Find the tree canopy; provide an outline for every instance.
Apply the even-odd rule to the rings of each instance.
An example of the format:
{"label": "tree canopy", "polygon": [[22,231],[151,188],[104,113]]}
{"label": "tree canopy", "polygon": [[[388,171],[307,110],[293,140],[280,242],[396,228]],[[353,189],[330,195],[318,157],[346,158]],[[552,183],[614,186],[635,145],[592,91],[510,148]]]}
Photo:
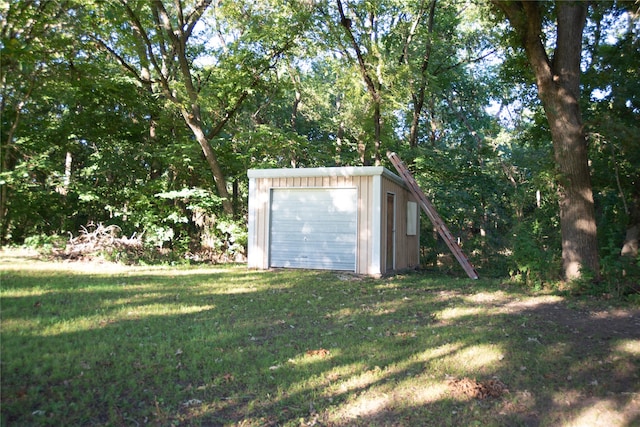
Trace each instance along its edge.
{"label": "tree canopy", "polygon": [[[247,168],[386,164],[385,151],[398,151],[482,273],[507,275],[536,285],[562,278],[615,276],[620,283],[637,264],[640,227],[640,148],[638,142],[640,110],[640,24],[637,4],[630,0],[592,3],[434,0],[407,2],[392,0],[292,0],[288,1],[148,0],[86,1],[72,0],[12,0],[0,2],[1,141],[0,166],[0,237],[3,244],[40,244],[75,235],[92,224],[116,225],[124,236],[140,236],[145,246],[170,253],[177,259],[239,259],[246,231]],[[443,247],[423,220],[423,267],[437,268]]]}

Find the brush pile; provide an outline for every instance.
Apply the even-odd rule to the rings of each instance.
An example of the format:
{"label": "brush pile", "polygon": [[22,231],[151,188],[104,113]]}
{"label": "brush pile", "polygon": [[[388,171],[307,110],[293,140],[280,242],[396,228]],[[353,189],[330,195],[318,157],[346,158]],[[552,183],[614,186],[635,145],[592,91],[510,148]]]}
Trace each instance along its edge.
{"label": "brush pile", "polygon": [[82,226],[78,236],[75,237],[71,236],[65,247],[59,249],[55,252],[55,256],[70,260],[87,260],[99,257],[106,257],[111,259],[123,257],[127,258],[135,258],[140,256],[144,251],[142,237],[134,235],[130,237],[120,236],[122,230],[116,225],[105,226],[101,224],[89,224],[87,227]]}

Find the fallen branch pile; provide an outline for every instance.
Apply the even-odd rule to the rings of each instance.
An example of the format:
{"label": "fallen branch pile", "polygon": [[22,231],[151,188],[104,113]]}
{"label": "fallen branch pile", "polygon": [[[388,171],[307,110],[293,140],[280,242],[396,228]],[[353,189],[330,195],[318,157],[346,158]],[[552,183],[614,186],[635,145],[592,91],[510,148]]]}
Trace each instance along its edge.
{"label": "fallen branch pile", "polygon": [[105,226],[101,224],[90,224],[86,227],[82,226],[79,235],[75,237],[71,236],[65,247],[57,252],[56,256],[71,260],[82,260],[106,255],[117,258],[120,253],[127,258],[138,257],[143,254],[144,249],[143,246],[142,235],[138,236],[134,235],[130,237],[120,236],[122,230],[116,225],[111,225]]}

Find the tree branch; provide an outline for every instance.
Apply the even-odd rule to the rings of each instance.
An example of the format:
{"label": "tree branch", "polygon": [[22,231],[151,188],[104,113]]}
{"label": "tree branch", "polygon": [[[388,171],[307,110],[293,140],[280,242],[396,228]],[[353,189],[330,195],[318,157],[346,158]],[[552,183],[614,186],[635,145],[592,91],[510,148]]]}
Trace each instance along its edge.
{"label": "tree branch", "polygon": [[[173,101],[177,101],[171,90],[167,75],[157,62],[156,58],[153,51],[153,46],[148,35],[135,12],[133,11],[125,0],[119,0],[124,7],[132,23],[142,38],[146,47],[148,58],[159,77],[163,91],[168,98]],[[129,67],[128,69],[133,67]]]}
{"label": "tree branch", "polygon": [[527,56],[535,74],[538,88],[544,92],[546,87],[553,82],[553,76],[550,61],[541,39],[542,27],[542,15],[539,3],[530,1],[509,1],[491,0],[494,5],[504,12],[511,25],[519,35],[526,52]]}
{"label": "tree branch", "polygon": [[195,26],[206,10],[211,4],[213,0],[200,0],[194,9],[187,17],[185,23],[188,27],[183,31],[188,39],[191,35]]}
{"label": "tree branch", "polygon": [[118,63],[130,73],[134,76],[135,79],[144,84],[148,84],[148,81],[142,78],[135,68],[134,68],[121,56],[103,40],[93,35],[88,36],[95,41],[98,45],[109,53],[112,57],[116,59]]}
{"label": "tree branch", "polygon": [[336,0],[340,17],[340,23],[345,29],[347,36],[348,36],[355,51],[361,74],[370,92],[376,102],[379,102],[379,94],[374,83],[367,70],[367,67],[361,50],[356,40],[351,28],[351,20],[346,17],[343,8],[341,0]]}

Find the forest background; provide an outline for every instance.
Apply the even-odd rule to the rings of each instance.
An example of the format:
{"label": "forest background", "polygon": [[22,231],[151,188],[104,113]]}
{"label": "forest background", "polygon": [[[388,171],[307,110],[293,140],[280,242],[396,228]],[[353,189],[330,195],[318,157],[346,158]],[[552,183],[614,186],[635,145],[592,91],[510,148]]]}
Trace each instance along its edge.
{"label": "forest background", "polygon": [[[103,255],[125,262],[180,262],[241,260],[246,252],[247,170],[253,168],[388,165],[384,153],[393,150],[405,161],[481,275],[505,276],[538,288],[571,277],[580,292],[629,294],[638,291],[640,214],[640,28],[638,2],[508,2],[472,0],[288,0],[158,0],[71,1],[0,0],[1,143],[0,174],[0,243],[55,249],[69,255],[69,244],[107,237]],[[559,148],[551,117],[557,112],[546,103],[540,67],[536,67],[531,41],[542,48],[543,62],[552,71],[565,58],[574,56],[577,72],[571,77],[584,158]],[[585,188],[586,214],[594,219],[593,244],[580,271],[570,271],[566,263],[572,241],[565,222],[574,205],[566,195],[576,182],[561,162],[575,158],[589,173],[577,180]],[[457,269],[446,261],[446,246],[438,240],[425,217],[421,230],[422,268]],[[563,74],[550,74],[550,86],[563,89]],[[572,36],[581,47],[568,52],[562,40]],[[578,18],[567,25],[567,15]]]}

